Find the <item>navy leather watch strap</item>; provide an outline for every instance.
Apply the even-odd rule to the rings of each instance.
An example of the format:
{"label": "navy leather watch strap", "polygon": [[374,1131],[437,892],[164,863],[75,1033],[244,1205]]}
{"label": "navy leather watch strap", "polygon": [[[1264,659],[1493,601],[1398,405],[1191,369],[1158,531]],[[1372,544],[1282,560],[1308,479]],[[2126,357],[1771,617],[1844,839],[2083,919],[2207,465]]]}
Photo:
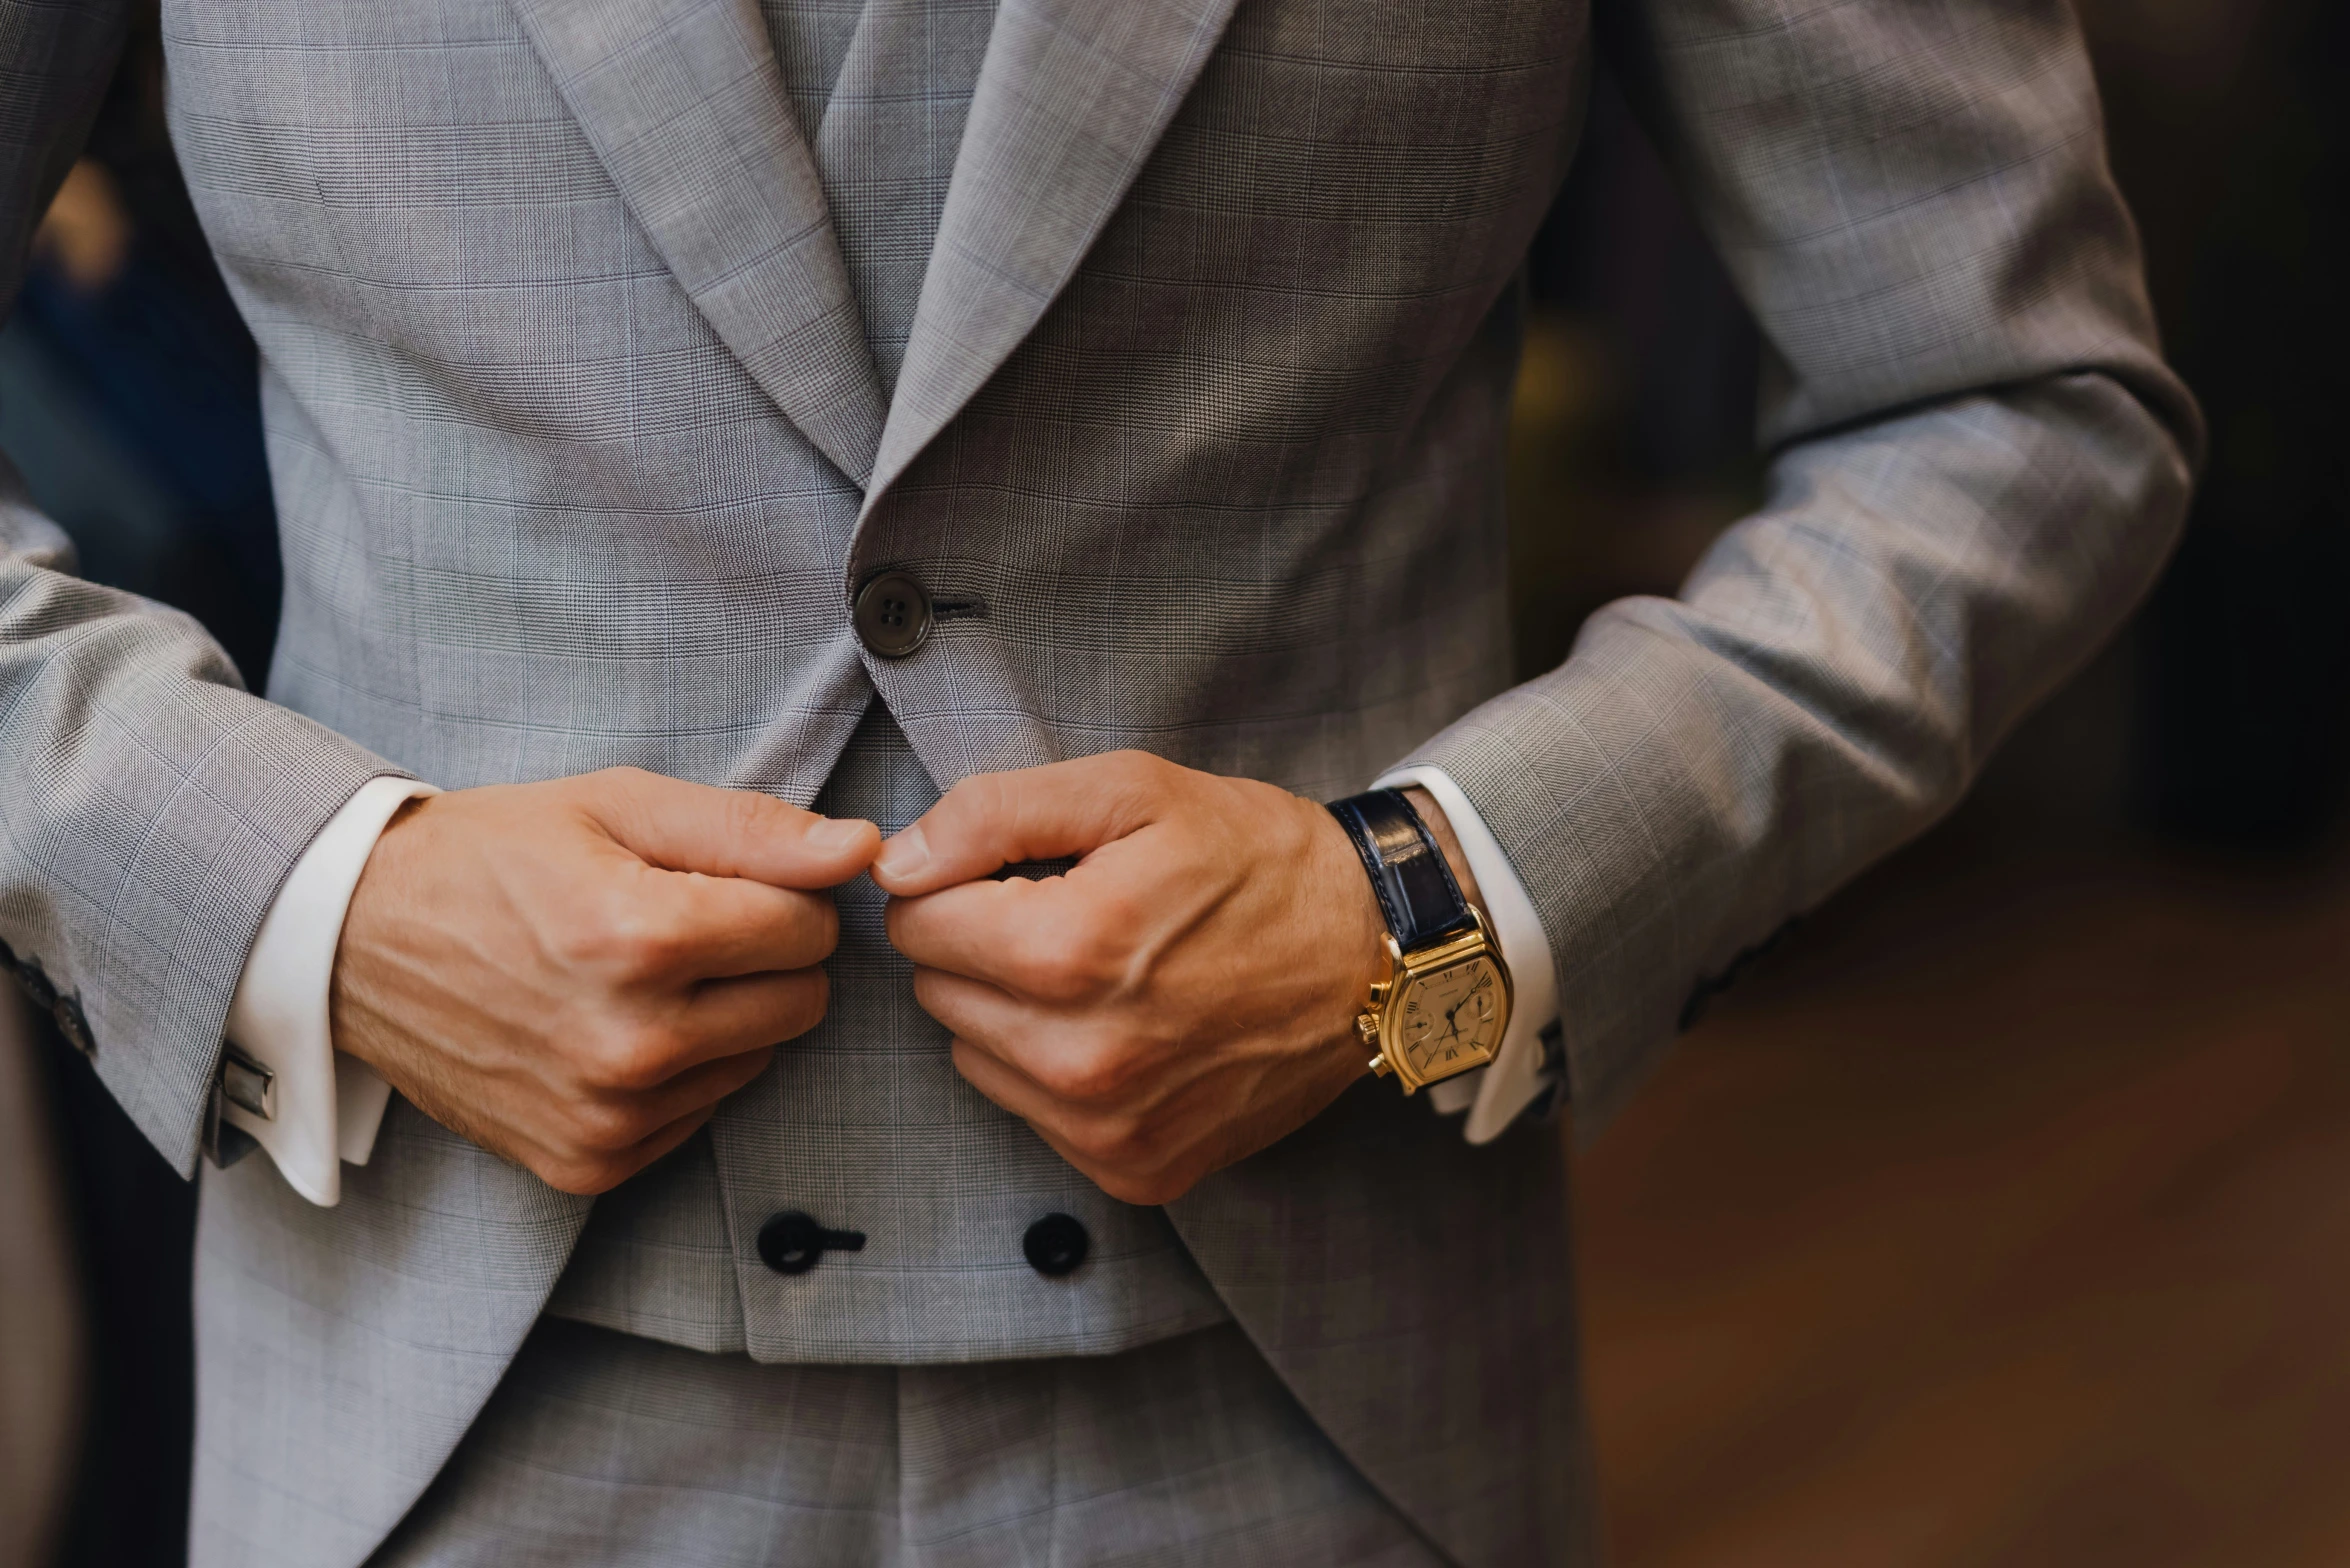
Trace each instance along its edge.
{"label": "navy leather watch strap", "polygon": [[1354,841],[1371,880],[1384,917],[1401,950],[1408,953],[1473,926],[1474,918],[1443,854],[1403,792],[1385,788],[1331,803],[1328,807]]}

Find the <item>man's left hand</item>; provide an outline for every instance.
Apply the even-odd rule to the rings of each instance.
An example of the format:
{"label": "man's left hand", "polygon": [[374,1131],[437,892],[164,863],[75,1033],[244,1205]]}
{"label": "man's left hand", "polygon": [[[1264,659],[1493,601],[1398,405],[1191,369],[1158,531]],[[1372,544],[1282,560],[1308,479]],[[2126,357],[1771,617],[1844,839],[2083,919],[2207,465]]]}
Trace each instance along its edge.
{"label": "man's left hand", "polygon": [[[952,1032],[955,1066],[981,1093],[1030,1123],[1050,1145],[1116,1199],[1157,1205],[1303,1125],[1365,1071],[1369,1053],[1352,1027],[1375,981],[1386,977],[1382,920],[1353,842],[1324,807],[1267,784],[1191,770],[1141,752],[1125,752],[964,780],[883,848],[872,875],[892,899],[886,914],[891,942],[915,963],[917,1001]],[[1005,864],[1082,856],[1063,877],[989,880]]]}

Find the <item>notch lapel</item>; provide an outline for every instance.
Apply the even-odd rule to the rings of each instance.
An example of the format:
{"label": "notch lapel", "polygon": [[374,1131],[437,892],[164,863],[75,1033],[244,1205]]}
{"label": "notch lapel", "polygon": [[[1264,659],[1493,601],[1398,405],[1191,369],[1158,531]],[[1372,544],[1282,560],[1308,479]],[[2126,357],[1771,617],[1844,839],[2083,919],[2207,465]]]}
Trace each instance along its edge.
{"label": "notch lapel", "polygon": [[1072,276],[1168,125],[1223,30],[1236,0],[1003,0],[977,84],[866,500],[866,510],[1025,338]]}
{"label": "notch lapel", "polygon": [[796,123],[755,0],[515,0],[525,30],[637,221],[712,327],[786,416],[844,473],[862,486],[869,479],[884,420],[884,397],[810,153]]}

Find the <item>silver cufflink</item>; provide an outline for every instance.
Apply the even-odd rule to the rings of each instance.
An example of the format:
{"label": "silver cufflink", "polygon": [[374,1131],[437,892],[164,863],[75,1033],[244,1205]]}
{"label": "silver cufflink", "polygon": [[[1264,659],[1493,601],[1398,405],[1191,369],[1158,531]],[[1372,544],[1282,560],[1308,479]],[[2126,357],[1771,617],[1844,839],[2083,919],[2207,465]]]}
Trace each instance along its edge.
{"label": "silver cufflink", "polygon": [[221,1067],[221,1091],[227,1102],[265,1121],[273,1121],[276,1107],[275,1072],[232,1043],[226,1046]]}

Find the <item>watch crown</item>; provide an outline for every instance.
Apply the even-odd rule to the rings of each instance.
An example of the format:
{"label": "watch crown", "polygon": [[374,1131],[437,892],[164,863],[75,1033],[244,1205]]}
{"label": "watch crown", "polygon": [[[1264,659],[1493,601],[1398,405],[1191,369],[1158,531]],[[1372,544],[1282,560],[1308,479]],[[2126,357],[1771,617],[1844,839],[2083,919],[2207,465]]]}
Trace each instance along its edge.
{"label": "watch crown", "polygon": [[1369,1069],[1375,1076],[1384,1077],[1390,1075],[1391,1069],[1383,1053],[1371,1058],[1368,1064]]}
{"label": "watch crown", "polygon": [[1376,1045],[1378,1041],[1379,1023],[1377,1013],[1365,1012],[1357,1016],[1354,1022],[1357,1032],[1365,1044]]}

